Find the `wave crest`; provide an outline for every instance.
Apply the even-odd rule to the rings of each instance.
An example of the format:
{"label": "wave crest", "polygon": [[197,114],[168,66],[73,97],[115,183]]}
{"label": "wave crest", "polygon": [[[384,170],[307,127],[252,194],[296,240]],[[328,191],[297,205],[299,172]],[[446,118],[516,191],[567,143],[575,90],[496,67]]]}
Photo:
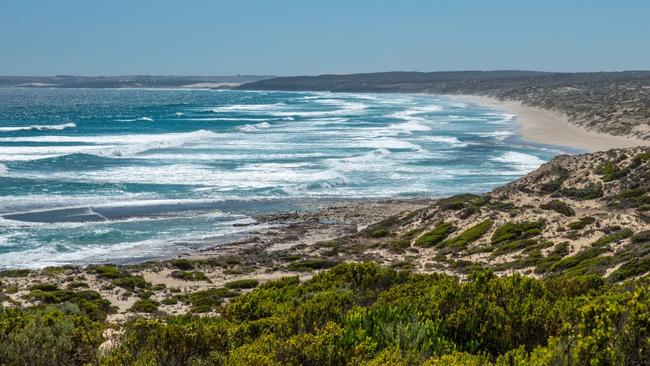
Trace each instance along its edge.
{"label": "wave crest", "polygon": [[34,125],[26,126],[4,127],[0,127],[0,132],[6,132],[27,131],[58,131],[63,130],[69,128],[74,128],[78,126],[74,123],[64,123],[66,124],[52,125]]}

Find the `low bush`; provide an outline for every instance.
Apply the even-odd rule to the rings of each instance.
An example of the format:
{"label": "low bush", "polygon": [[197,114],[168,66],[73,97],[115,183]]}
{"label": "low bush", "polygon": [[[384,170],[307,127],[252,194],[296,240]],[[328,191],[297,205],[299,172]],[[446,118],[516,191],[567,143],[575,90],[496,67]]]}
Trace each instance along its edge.
{"label": "low bush", "polygon": [[586,216],[581,218],[576,221],[572,222],[569,224],[569,228],[573,230],[581,230],[585,228],[585,227],[594,223],[595,223],[596,219],[590,216]]}
{"label": "low bush", "polygon": [[302,272],[328,268],[333,267],[336,263],[331,261],[319,258],[314,258],[308,259],[293,262],[286,266],[289,271],[295,271]]}
{"label": "low bush", "polygon": [[226,287],[232,289],[249,289],[257,287],[259,285],[259,281],[255,279],[240,279],[238,280],[229,282],[224,285]]}
{"label": "low bush", "polygon": [[637,243],[650,242],[650,230],[646,230],[639,232],[632,235],[631,240],[633,243]]}
{"label": "low bush", "polygon": [[635,233],[630,229],[621,229],[611,234],[603,236],[594,242],[593,246],[604,246],[614,242],[626,239],[632,236]]}
{"label": "low bush", "polygon": [[496,245],[510,241],[532,238],[541,234],[544,226],[544,222],[540,221],[528,222],[530,221],[517,222],[519,223],[511,222],[507,223],[497,228],[494,232],[491,238],[491,244]]}
{"label": "low bush", "polygon": [[479,207],[484,205],[490,201],[489,197],[472,194],[461,194],[438,200],[438,206],[445,210],[460,210],[472,206]]}
{"label": "low bush", "polygon": [[446,239],[449,235],[455,231],[456,229],[452,224],[444,222],[440,222],[433,230],[426,233],[422,235],[416,239],[414,245],[422,247],[429,247],[434,246]]}
{"label": "low bush", "polygon": [[172,261],[171,264],[174,267],[181,270],[188,271],[194,269],[194,266],[193,262],[187,259],[178,259]]}
{"label": "low bush", "polygon": [[486,233],[491,228],[494,223],[492,220],[486,220],[467,229],[454,238],[443,241],[440,246],[444,248],[450,248],[454,250],[461,250],[465,248],[472,242],[478,239]]}
{"label": "low bush", "polygon": [[573,187],[561,190],[562,195],[576,199],[581,200],[590,200],[599,198],[603,197],[604,193],[601,184],[593,183],[583,188],[579,188]]}
{"label": "low bush", "polygon": [[126,289],[130,291],[134,291],[137,289],[149,289],[152,285],[145,280],[142,276],[126,275],[122,275],[122,276],[114,279],[110,282],[115,286],[120,287]]}
{"label": "low bush", "polygon": [[607,182],[617,180],[625,176],[629,173],[629,169],[622,169],[612,162],[603,162],[597,169],[597,173],[601,176],[603,181]]}
{"label": "low bush", "polygon": [[557,212],[565,216],[575,216],[575,212],[566,202],[559,200],[552,200],[548,202],[541,205],[540,207],[545,210],[552,210]]}
{"label": "low bush", "polygon": [[180,271],[172,271],[170,275],[171,275],[171,277],[185,281],[205,281],[210,282],[210,279],[206,276],[204,272],[196,271],[189,272],[187,271],[182,271],[178,270]]}
{"label": "low bush", "polygon": [[158,302],[151,299],[140,299],[135,302],[130,309],[131,311],[141,313],[151,313],[155,312],[160,304]]}

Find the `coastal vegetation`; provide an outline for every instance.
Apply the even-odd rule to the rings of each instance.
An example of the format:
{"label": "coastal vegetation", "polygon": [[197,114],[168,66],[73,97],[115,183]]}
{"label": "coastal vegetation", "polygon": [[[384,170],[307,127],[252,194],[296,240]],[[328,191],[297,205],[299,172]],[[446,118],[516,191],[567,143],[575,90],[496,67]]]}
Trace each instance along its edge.
{"label": "coastal vegetation", "polygon": [[[312,242],[294,240],[309,231],[303,226],[287,227],[286,237],[274,232],[274,241],[253,240],[227,246],[210,255],[127,266],[51,267],[40,270],[7,270],[0,273],[0,364],[19,365],[528,365],[640,365],[650,363],[650,233],[645,199],[650,189],[650,160],[646,149],[636,148],[577,156],[560,156],[528,175],[485,195],[462,194],[436,201],[341,234]],[[626,174],[609,174],[624,169]]]}
{"label": "coastal vegetation", "polygon": [[[224,304],[214,300],[229,293],[194,294],[195,307],[218,310],[219,315],[203,316],[188,315],[174,316],[161,314],[135,317],[116,328],[92,307],[85,306],[71,297],[59,297],[58,288],[44,285],[34,291],[53,294],[48,300],[27,308],[3,307],[0,311],[0,360],[3,364],[58,365],[72,364],[131,365],[418,365],[594,365],[641,365],[650,360],[650,285],[647,277],[612,285],[597,275],[577,274],[561,278],[535,279],[516,274],[500,277],[488,270],[473,272],[464,280],[444,274],[425,274],[395,270],[372,263],[338,264],[302,282],[295,275],[267,282],[250,292],[237,294]],[[144,299],[134,304],[132,309],[140,313],[155,313],[159,303]]]}

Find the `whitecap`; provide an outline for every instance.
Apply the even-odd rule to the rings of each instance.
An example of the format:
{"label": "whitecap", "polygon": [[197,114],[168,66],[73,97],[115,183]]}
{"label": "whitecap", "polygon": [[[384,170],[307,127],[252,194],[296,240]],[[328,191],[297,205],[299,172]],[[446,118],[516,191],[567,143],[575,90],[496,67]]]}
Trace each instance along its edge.
{"label": "whitecap", "polygon": [[482,137],[493,137],[500,141],[504,141],[507,138],[515,134],[515,132],[511,131],[496,131],[492,132],[475,132],[470,134]]}
{"label": "whitecap", "polygon": [[175,116],[180,117],[181,117],[185,114],[182,112],[175,112]]}
{"label": "whitecap", "polygon": [[468,145],[460,141],[457,137],[449,136],[439,136],[433,135],[435,136],[428,136],[421,138],[427,141],[443,143],[450,144],[459,147],[466,146]]}
{"label": "whitecap", "polygon": [[154,120],[153,118],[145,116],[139,118],[136,120],[140,121],[153,122]]}
{"label": "whitecap", "polygon": [[430,131],[431,127],[425,125],[415,120],[410,120],[410,121],[402,123],[397,124],[393,124],[388,127],[388,129],[400,133],[411,134],[414,132],[419,132]]}
{"label": "whitecap", "polygon": [[74,123],[64,123],[66,124],[54,125],[33,125],[27,126],[5,127],[0,127],[0,132],[6,132],[27,131],[58,131],[63,130],[69,128],[74,128],[78,126]]}
{"label": "whitecap", "polygon": [[524,174],[532,171],[537,168],[541,165],[545,163],[545,161],[534,155],[511,151],[497,157],[491,159],[491,160],[511,165],[517,171]]}
{"label": "whitecap", "polygon": [[1,163],[0,164],[0,174],[7,173],[8,171],[8,170],[7,166]]}
{"label": "whitecap", "polygon": [[263,122],[256,124],[254,127],[263,129],[271,127],[271,125],[267,122]]}
{"label": "whitecap", "polygon": [[243,132],[253,132],[257,130],[258,129],[254,126],[249,124],[245,124],[247,125],[241,126],[240,125],[239,130]]}
{"label": "whitecap", "polygon": [[282,108],[287,105],[283,103],[275,103],[273,104],[237,104],[225,106],[215,107],[208,110],[215,113],[228,112],[261,112],[277,110]]}
{"label": "whitecap", "polygon": [[115,157],[130,156],[147,151],[157,149],[177,147],[185,145],[194,142],[200,141],[217,137],[219,135],[211,131],[203,130],[197,130],[197,131],[185,133],[173,133],[154,135],[129,135],[129,144],[125,146],[103,148],[93,151],[86,151],[86,153],[102,156]]}
{"label": "whitecap", "polygon": [[193,132],[181,133],[152,134],[111,135],[97,136],[33,136],[17,138],[0,138],[0,141],[9,141],[61,143],[81,143],[85,145],[67,146],[63,145],[45,146],[0,146],[0,154],[1,160],[32,160],[78,153],[83,153],[109,157],[118,157],[134,155],[149,150],[182,146],[190,143],[217,137],[215,132],[204,130],[198,130]]}

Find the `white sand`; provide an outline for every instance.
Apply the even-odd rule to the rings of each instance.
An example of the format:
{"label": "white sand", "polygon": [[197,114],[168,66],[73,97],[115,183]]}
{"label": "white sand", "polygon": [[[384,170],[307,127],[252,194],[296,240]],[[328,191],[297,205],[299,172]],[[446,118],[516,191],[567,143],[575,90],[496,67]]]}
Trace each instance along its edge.
{"label": "white sand", "polygon": [[650,141],[642,140],[631,137],[615,136],[596,132],[577,125],[570,124],[566,116],[552,111],[526,106],[514,101],[502,101],[489,97],[466,95],[445,95],[443,96],[466,103],[478,104],[516,115],[516,121],[521,127],[521,134],[523,139],[533,142],[552,145],[566,146],[590,152],[608,150],[614,148],[622,148],[640,146],[650,146]]}

